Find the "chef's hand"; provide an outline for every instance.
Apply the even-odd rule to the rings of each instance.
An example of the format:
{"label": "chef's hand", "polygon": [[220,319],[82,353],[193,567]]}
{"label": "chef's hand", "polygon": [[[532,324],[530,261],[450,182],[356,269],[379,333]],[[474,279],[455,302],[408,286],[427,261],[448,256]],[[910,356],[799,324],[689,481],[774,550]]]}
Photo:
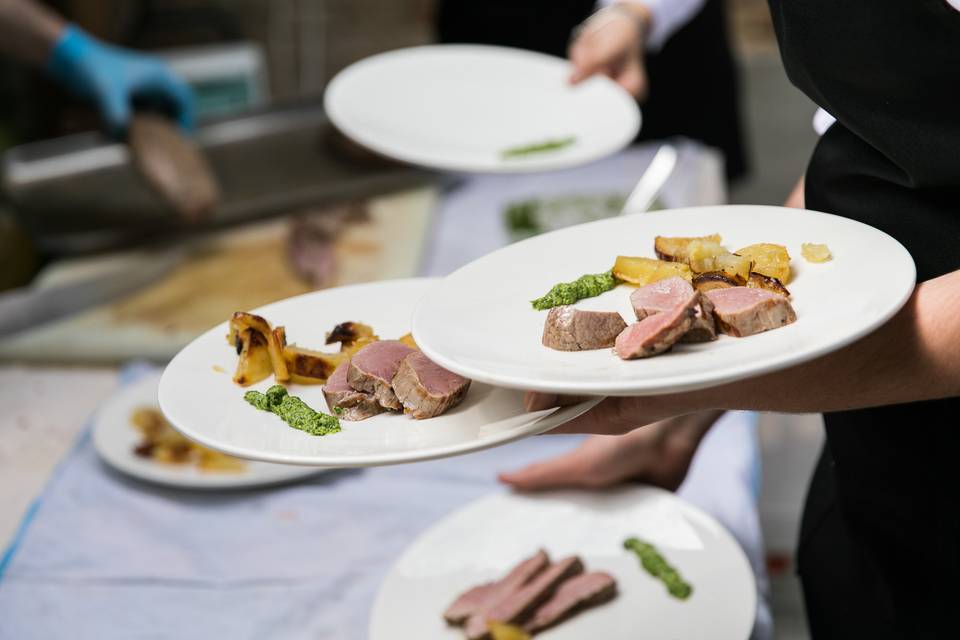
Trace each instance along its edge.
{"label": "chef's hand", "polygon": [[[594,408],[549,432],[553,434],[576,434],[621,435],[662,420],[696,412],[698,406],[692,405],[687,409],[684,402],[673,396],[667,401],[668,396],[644,396],[640,397],[606,397]],[[589,398],[585,397],[527,392],[524,399],[526,410],[531,411],[539,411],[555,407],[578,404]]]}
{"label": "chef's hand", "polygon": [[574,68],[570,79],[571,83],[577,83],[597,73],[609,76],[633,96],[641,98],[646,95],[648,87],[643,55],[645,38],[650,26],[650,12],[643,4],[636,2],[621,2],[596,13],[581,26],[570,47],[569,58]]}
{"label": "chef's hand", "polygon": [[519,491],[533,491],[566,488],[599,489],[630,481],[655,485],[672,491],[677,489],[684,480],[699,443],[720,414],[715,411],[659,421],[621,436],[594,436],[584,441],[577,449],[561,456],[531,465],[519,471],[500,473],[499,480]]}
{"label": "chef's hand", "polygon": [[188,85],[175,75],[164,62],[155,57],[108,45],[88,35],[75,26],[68,25],[53,48],[46,66],[53,76],[78,95],[95,102],[110,133],[118,137],[125,135],[134,103],[156,107],[173,117],[185,131],[191,131],[194,123],[194,98]]}

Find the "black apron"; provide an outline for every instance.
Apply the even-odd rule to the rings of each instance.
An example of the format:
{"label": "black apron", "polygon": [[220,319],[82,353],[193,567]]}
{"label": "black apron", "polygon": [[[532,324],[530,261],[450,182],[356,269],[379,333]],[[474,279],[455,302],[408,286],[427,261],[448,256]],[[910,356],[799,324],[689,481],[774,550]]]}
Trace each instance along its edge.
{"label": "black apron", "polygon": [[[960,269],[960,30],[960,14],[942,0],[769,0],[784,64],[791,81],[839,120],[820,139],[806,172],[806,207],[859,220],[886,232],[906,246],[917,264],[919,282]],[[827,441],[810,487],[801,530],[798,564],[812,633],[815,638],[905,638],[960,637],[955,611],[960,607],[960,399],[825,414]],[[877,277],[882,280],[884,264],[876,264]]]}
{"label": "black apron", "polygon": [[[637,141],[658,140],[676,136],[685,136],[720,150],[725,156],[727,178],[732,180],[744,176],[747,170],[741,123],[736,71],[727,37],[725,0],[707,0],[703,9],[687,24],[676,32],[659,52],[647,54],[646,63],[651,92],[643,105],[643,125]],[[439,0],[436,15],[437,39],[445,43],[476,43],[518,47],[565,58],[572,30],[595,10],[596,0]]]}

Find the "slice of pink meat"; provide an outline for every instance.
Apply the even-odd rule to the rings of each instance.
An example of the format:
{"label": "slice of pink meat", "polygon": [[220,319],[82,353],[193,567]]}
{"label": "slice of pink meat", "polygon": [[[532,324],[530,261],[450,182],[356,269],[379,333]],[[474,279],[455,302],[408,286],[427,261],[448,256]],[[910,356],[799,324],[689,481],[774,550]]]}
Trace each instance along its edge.
{"label": "slice of pink meat", "polygon": [[323,393],[328,406],[339,418],[350,421],[357,421],[362,420],[382,412],[383,408],[376,400],[372,394],[355,390],[348,382],[347,377],[349,366],[349,361],[339,364],[321,389]]}
{"label": "slice of pink meat", "polygon": [[621,359],[634,359],[655,356],[671,348],[692,326],[699,301],[699,294],[691,289],[691,293],[686,297],[682,303],[670,310],[650,315],[626,328],[616,339],[614,350]]}
{"label": "slice of pink meat", "polygon": [[[630,296],[631,303],[638,320],[642,320],[652,315],[671,310],[684,303],[694,289],[686,279],[675,276],[636,289]],[[680,341],[690,343],[710,341],[716,339],[716,330],[713,316],[711,312],[712,308],[708,301],[701,299],[697,306],[694,320],[689,330],[681,337]]]}
{"label": "slice of pink meat", "polygon": [[433,362],[417,350],[405,357],[392,381],[392,387],[405,412],[417,419],[424,419],[438,416],[461,402],[469,389],[471,381],[445,369]]}
{"label": "slice of pink meat", "polygon": [[729,335],[743,337],[781,327],[796,321],[796,314],[788,299],[783,296],[767,290],[742,287],[733,287],[711,290],[705,294],[714,307],[714,315],[721,330]]}
{"label": "slice of pink meat", "polygon": [[609,574],[602,572],[592,572],[575,576],[563,582],[549,599],[537,609],[533,616],[523,627],[530,633],[537,633],[560,623],[588,608],[607,602],[616,596],[617,588],[615,579]]}
{"label": "slice of pink meat", "polygon": [[403,359],[415,350],[399,341],[391,340],[372,342],[361,349],[352,357],[347,374],[348,383],[357,391],[373,394],[379,404],[387,409],[402,410],[402,405],[392,389],[392,381]]}
{"label": "slice of pink meat", "polygon": [[525,559],[514,566],[508,574],[498,581],[474,587],[460,595],[448,608],[444,614],[444,618],[450,623],[459,625],[464,623],[470,617],[481,613],[492,607],[500,600],[507,597],[517,591],[545,569],[549,564],[549,558],[545,551],[539,550],[532,556]]}

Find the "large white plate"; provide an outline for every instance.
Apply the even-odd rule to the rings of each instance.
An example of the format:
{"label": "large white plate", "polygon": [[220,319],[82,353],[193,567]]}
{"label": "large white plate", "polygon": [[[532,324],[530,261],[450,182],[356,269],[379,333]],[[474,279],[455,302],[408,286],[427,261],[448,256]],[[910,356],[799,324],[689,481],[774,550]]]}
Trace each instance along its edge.
{"label": "large white plate", "polygon": [[[563,409],[525,413],[520,392],[474,383],[462,404],[440,417],[418,421],[399,414],[383,414],[358,422],[342,421],[342,432],[318,438],[291,428],[274,415],[255,409],[243,400],[245,390],[230,380],[238,359],[234,350],[226,344],[227,323],[223,323],[193,341],[173,359],[162,375],[159,391],[160,407],[173,426],[187,436],[207,446],[243,458],[290,464],[339,467],[383,465],[451,456],[483,449],[549,430],[591,408],[594,402]],[[396,338],[408,332],[414,305],[436,279],[408,279],[364,284],[319,291],[270,304],[253,311],[274,324],[286,326],[288,341],[311,348],[322,349],[326,332],[341,321],[359,321],[372,325],[379,336]],[[329,411],[320,386],[290,384],[290,392],[318,410]],[[275,383],[272,377],[250,387],[262,391]]]}
{"label": "large white plate", "polygon": [[[454,598],[468,588],[503,576],[513,564],[542,547],[555,559],[571,554],[580,555],[588,570],[603,570],[616,577],[619,593],[614,601],[591,610],[537,636],[546,640],[581,640],[588,637],[612,640],[703,638],[746,639],[755,619],[756,585],[745,555],[730,534],[709,516],[660,489],[631,487],[602,493],[565,492],[530,496],[506,494],[480,499],[434,525],[406,550],[383,582],[371,614],[370,640],[411,638],[459,640],[464,637],[460,630],[447,627],[440,615]],[[642,569],[635,555],[622,548],[623,539],[635,535],[653,542],[694,588],[691,598],[683,602],[670,597],[663,586]]]}
{"label": "large white plate", "polygon": [[[908,252],[895,239],[865,224],[823,213],[777,207],[739,205],[682,209],[620,217],[567,228],[505,247],[456,271],[426,295],[415,313],[412,332],[423,352],[438,363],[472,379],[507,387],[573,394],[640,395],[681,391],[721,384],[792,366],[841,348],[883,324],[906,302],[915,285],[915,266]],[[796,276],[789,286],[798,320],[787,327],[744,338],[721,337],[717,342],[676,346],[672,352],[652,358],[624,362],[609,351],[559,352],[542,346],[541,338],[546,311],[534,311],[529,301],[547,292],[554,284],[610,269],[616,255],[652,256],[655,235],[688,236],[721,232],[725,246],[734,251],[751,243],[769,242],[787,245]],[[629,303],[630,287],[623,286],[577,304],[583,308],[620,311],[629,322],[634,316]],[[802,242],[828,243],[835,259],[823,264],[808,264],[800,255]]]}
{"label": "large white plate", "polygon": [[95,417],[92,435],[95,448],[100,456],[107,464],[124,473],[145,481],[182,488],[199,489],[222,489],[245,488],[285,483],[309,476],[327,470],[307,467],[249,461],[241,472],[223,473],[204,472],[191,465],[175,465],[165,464],[137,456],[133,451],[140,439],[140,435],[131,424],[130,417],[135,410],[141,407],[157,407],[157,397],[160,373],[146,375],[122,389],[103,405]]}
{"label": "large white plate", "polygon": [[[576,86],[569,85],[570,64],[559,58],[517,49],[475,45],[434,45],[397,50],[363,59],[341,71],[327,86],[324,108],[334,124],[345,134],[370,149],[402,161],[443,170],[481,172],[515,172],[552,170],[580,165],[604,157],[626,146],[638,132],[641,120],[636,102],[621,88],[606,77],[594,77]],[[576,143],[566,148],[510,159],[501,158],[502,149],[573,136]]]}

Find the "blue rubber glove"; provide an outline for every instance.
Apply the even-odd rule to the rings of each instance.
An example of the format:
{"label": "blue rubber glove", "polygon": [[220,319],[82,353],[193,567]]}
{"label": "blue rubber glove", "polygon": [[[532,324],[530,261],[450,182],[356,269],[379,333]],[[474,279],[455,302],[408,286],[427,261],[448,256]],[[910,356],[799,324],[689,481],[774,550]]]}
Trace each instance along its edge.
{"label": "blue rubber glove", "polygon": [[54,47],[47,64],[48,71],[64,85],[79,96],[95,102],[111,134],[118,137],[125,135],[135,101],[156,106],[175,118],[185,131],[192,131],[194,124],[194,98],[190,87],[173,73],[165,63],[158,58],[105,44],[88,35],[76,26],[70,25],[64,29],[64,33]]}

